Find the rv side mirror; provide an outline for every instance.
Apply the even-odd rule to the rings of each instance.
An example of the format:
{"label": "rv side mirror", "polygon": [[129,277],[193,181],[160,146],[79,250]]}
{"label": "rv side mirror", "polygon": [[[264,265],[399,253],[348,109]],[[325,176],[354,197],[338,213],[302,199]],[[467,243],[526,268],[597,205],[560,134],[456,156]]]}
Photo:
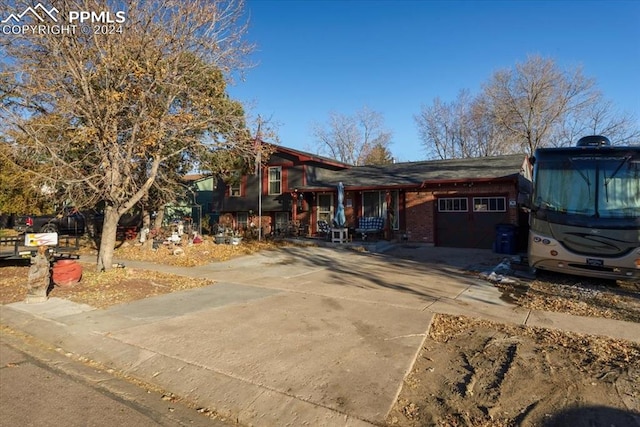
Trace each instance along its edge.
{"label": "rv side mirror", "polygon": [[529,208],[531,207],[530,198],[530,194],[526,193],[520,192],[517,197],[517,203],[522,206]]}
{"label": "rv side mirror", "polygon": [[533,182],[526,178],[521,176],[518,182],[518,187],[517,202],[518,204],[527,208],[531,208],[532,203],[531,202],[531,196],[533,192]]}

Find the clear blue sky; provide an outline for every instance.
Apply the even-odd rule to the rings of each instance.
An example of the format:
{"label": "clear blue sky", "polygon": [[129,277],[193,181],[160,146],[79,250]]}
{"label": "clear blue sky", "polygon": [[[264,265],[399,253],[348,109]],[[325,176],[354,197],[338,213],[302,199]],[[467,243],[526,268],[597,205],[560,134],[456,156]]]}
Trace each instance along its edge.
{"label": "clear blue sky", "polygon": [[232,97],[253,105],[252,113],[278,122],[281,145],[306,151],[313,146],[312,122],[326,123],[331,110],[348,116],[365,106],[383,114],[386,128],[393,133],[392,153],[400,162],[425,159],[414,119],[422,105],[431,105],[436,96],[446,102],[454,101],[461,89],[469,89],[475,96],[495,71],[526,61],[528,54],[551,58],[564,70],[582,66],[584,76],[595,78],[600,91],[619,109],[632,114],[640,121],[640,1],[634,1],[284,1],[246,0],[250,21],[249,39],[259,45],[252,58],[258,65],[246,73],[245,79],[228,88]]}

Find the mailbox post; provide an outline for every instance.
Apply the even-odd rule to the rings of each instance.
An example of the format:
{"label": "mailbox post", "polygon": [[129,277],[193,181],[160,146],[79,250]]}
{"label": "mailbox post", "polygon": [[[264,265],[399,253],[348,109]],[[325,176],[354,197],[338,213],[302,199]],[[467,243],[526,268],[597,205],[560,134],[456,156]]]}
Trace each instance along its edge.
{"label": "mailbox post", "polygon": [[37,252],[31,259],[31,264],[28,275],[27,291],[26,303],[41,303],[47,301],[47,292],[51,282],[51,274],[50,269],[51,261],[48,247],[57,245],[58,237],[57,233],[27,233],[25,236],[25,246],[32,247],[37,247]]}

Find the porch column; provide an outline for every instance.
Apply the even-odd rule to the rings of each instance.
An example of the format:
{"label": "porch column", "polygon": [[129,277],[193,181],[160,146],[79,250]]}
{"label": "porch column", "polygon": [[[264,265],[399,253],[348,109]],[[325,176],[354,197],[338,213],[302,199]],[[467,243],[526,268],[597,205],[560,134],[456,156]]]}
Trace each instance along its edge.
{"label": "porch column", "polygon": [[293,191],[295,192],[291,192],[292,202],[292,221],[296,221],[297,219],[297,205],[299,194],[297,191]]}

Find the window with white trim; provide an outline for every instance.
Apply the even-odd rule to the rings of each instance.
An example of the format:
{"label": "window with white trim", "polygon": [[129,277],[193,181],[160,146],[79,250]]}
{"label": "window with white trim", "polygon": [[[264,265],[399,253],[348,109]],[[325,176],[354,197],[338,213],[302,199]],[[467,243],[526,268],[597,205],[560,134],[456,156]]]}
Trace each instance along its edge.
{"label": "window with white trim", "polygon": [[229,193],[230,197],[240,197],[241,195],[241,186],[240,182],[236,183],[233,183],[229,184]]}
{"label": "window with white trim", "polygon": [[268,167],[268,195],[278,195],[282,193],[282,169],[279,165],[278,167]]}
{"label": "window with white trim", "polygon": [[474,212],[506,212],[506,197],[473,197],[473,206]]}
{"label": "window with white trim", "polygon": [[441,212],[468,212],[468,198],[438,198],[438,210]]}
{"label": "window with white trim", "polygon": [[316,198],[317,202],[317,219],[327,221],[328,224],[332,224],[334,208],[333,207],[333,195],[328,193],[318,194]]}
{"label": "window with white trim", "polygon": [[228,184],[229,194],[230,197],[240,197],[242,196],[241,191],[241,183],[242,179],[241,174],[237,171],[233,173],[231,182]]}

